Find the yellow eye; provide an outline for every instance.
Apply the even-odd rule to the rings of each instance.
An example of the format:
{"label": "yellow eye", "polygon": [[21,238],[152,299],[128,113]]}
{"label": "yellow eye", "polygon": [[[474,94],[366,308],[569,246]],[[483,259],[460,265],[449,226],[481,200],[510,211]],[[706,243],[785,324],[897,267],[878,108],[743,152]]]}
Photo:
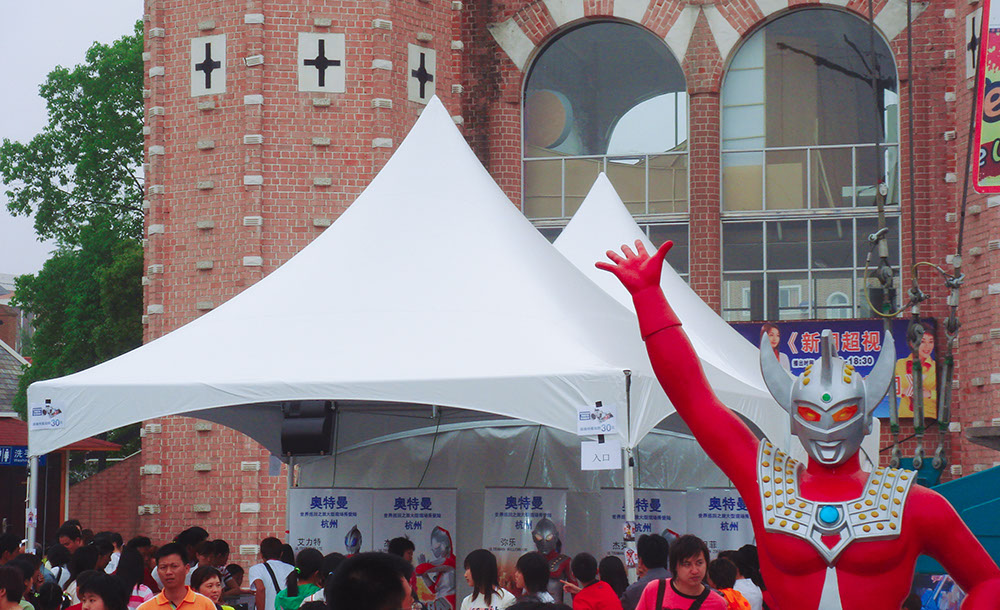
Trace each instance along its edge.
{"label": "yellow eye", "polygon": [[854,417],[858,410],[858,405],[850,405],[840,409],[833,414],[833,420],[836,422],[842,422],[847,421],[853,417]]}
{"label": "yellow eye", "polygon": [[808,407],[802,406],[798,406],[798,415],[803,419],[807,421],[813,422],[817,422],[821,420],[821,415],[814,410]]}

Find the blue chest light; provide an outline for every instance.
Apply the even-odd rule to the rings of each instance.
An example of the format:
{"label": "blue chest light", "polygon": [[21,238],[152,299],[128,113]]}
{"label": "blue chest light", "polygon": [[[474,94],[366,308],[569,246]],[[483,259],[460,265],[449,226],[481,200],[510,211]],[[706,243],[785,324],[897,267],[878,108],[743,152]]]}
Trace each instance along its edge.
{"label": "blue chest light", "polygon": [[840,517],[840,512],[836,507],[828,505],[821,508],[819,512],[819,518],[824,524],[831,525],[837,522]]}

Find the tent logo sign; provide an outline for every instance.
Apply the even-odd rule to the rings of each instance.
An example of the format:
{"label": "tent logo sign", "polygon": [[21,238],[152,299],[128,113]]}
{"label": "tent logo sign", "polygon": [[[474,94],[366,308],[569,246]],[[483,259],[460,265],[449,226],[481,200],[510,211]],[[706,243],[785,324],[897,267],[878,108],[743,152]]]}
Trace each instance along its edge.
{"label": "tent logo sign", "polygon": [[30,429],[34,430],[43,429],[56,429],[62,427],[63,421],[60,417],[62,410],[52,405],[51,399],[45,399],[43,406],[35,405],[31,407],[30,418]]}

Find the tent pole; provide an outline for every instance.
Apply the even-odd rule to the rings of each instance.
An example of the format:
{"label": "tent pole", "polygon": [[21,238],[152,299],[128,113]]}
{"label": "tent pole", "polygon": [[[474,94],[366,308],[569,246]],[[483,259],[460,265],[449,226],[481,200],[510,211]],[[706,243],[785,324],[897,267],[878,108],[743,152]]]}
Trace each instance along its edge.
{"label": "tent pole", "polygon": [[26,526],[25,537],[27,541],[26,548],[26,552],[30,553],[34,553],[36,539],[37,517],[37,503],[38,471],[39,460],[37,456],[30,456],[28,466],[28,480],[27,485],[28,489],[27,504],[27,509],[34,511],[36,523],[31,523],[26,518]]}
{"label": "tent pole", "polygon": [[[625,516],[626,522],[635,523],[635,478],[631,428],[631,405],[630,401],[631,379],[631,370],[625,370],[626,426],[626,459],[624,465],[624,494]],[[632,567],[627,567],[629,582],[636,582],[636,569]],[[625,542],[627,549],[634,550],[636,545],[635,540]]]}
{"label": "tent pole", "polygon": [[295,456],[289,456],[289,460],[287,466],[286,504],[286,527],[285,531],[286,535],[286,541],[290,542],[290,526],[292,517],[291,506],[291,495],[294,484]]}

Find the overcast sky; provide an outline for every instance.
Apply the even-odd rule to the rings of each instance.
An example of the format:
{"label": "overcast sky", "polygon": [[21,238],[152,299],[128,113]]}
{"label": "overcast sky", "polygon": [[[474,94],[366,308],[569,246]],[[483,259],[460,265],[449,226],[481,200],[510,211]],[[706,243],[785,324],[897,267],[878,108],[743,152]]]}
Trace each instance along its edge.
{"label": "overcast sky", "polygon": [[[3,84],[3,92],[0,96],[0,137],[25,142],[29,141],[47,122],[46,109],[37,91],[49,72],[57,65],[72,67],[82,62],[86,51],[94,42],[110,42],[132,31],[134,24],[142,16],[143,0],[38,0],[25,2],[3,1],[3,15],[0,19],[0,80]],[[20,274],[38,272],[52,249],[51,244],[40,243],[35,236],[32,219],[24,217],[11,217],[6,208],[5,188],[0,188],[0,273]]]}

